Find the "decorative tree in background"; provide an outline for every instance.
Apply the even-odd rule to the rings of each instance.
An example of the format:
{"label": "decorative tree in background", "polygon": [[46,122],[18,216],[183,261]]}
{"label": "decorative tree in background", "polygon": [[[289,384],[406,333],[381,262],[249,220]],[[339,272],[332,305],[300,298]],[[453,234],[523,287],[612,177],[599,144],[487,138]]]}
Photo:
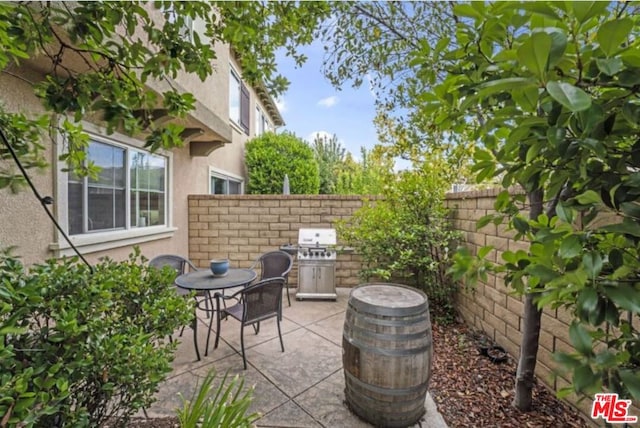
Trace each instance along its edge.
{"label": "decorative tree in background", "polygon": [[384,149],[380,146],[375,146],[372,150],[368,150],[362,146],[360,154],[360,161],[356,161],[349,152],[337,172],[336,187],[336,194],[382,195],[385,187],[392,183],[395,173],[393,172],[394,162],[392,158],[387,155]]}
{"label": "decorative tree in background", "polygon": [[248,179],[247,188],[247,193],[254,194],[282,194],[284,177],[288,176],[290,184],[290,193],[295,194],[318,194],[320,183],[319,169],[312,149],[306,142],[293,134],[285,132],[281,134],[265,133],[247,142],[245,158]]}
{"label": "decorative tree in background", "polygon": [[341,145],[335,133],[330,139],[325,136],[317,135],[311,145],[314,155],[319,167],[320,183],[320,194],[335,194],[337,177],[336,175],[340,165],[344,162],[345,150]]}

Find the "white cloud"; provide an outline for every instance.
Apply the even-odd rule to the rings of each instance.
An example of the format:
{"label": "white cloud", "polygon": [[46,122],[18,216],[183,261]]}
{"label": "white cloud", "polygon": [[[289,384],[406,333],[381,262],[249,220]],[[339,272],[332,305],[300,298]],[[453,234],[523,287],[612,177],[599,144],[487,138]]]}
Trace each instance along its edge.
{"label": "white cloud", "polygon": [[332,107],[338,103],[339,99],[337,96],[329,96],[318,101],[316,105],[327,108],[331,108]]}
{"label": "white cloud", "polygon": [[287,109],[287,106],[285,101],[284,98],[279,97],[274,100],[275,102],[275,104],[278,109],[280,113],[284,113]]}
{"label": "white cloud", "polygon": [[313,143],[317,137],[329,139],[333,138],[331,137],[334,135],[326,131],[314,131],[306,137],[306,141],[310,142],[308,143]]}

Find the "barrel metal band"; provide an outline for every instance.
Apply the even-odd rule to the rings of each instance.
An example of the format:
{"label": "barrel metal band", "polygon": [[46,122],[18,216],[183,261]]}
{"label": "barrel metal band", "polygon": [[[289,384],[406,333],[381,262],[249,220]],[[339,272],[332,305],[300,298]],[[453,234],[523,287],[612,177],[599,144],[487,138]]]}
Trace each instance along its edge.
{"label": "barrel metal band", "polygon": [[353,325],[348,326],[352,330],[350,331],[356,332],[358,337],[364,337],[372,339],[379,339],[387,341],[407,340],[407,341],[411,340],[422,339],[428,336],[430,329],[422,330],[418,332],[401,334],[395,333],[378,333]]}
{"label": "barrel metal band", "polygon": [[347,337],[343,335],[343,338],[347,340],[351,344],[357,348],[361,350],[365,350],[368,352],[380,355],[392,357],[398,356],[415,355],[424,353],[432,348],[432,341],[429,337],[429,342],[425,345],[419,347],[406,349],[384,349],[373,347],[368,346],[362,342],[352,337]]}
{"label": "barrel metal band", "polygon": [[426,383],[421,384],[416,386],[405,388],[387,388],[374,385],[364,382],[351,374],[347,371],[345,371],[345,375],[355,384],[361,388],[366,390],[370,390],[376,393],[384,395],[395,396],[404,396],[410,394],[417,394],[421,393],[426,392],[427,387]]}
{"label": "barrel metal band", "polygon": [[[352,312],[347,312],[347,319],[351,318],[355,318],[355,314],[367,317],[363,320],[371,324],[384,326],[395,327],[401,327],[412,324],[416,324],[416,322],[411,322],[414,320],[422,322],[426,321],[431,327],[429,316],[427,311],[417,314],[412,318],[408,318],[404,317],[397,319],[374,318],[366,315],[371,315],[367,312],[361,312],[356,310]],[[362,316],[358,318],[362,320]],[[350,317],[349,314],[354,314]]]}
{"label": "barrel metal band", "polygon": [[428,311],[428,304],[426,301],[419,305],[406,308],[395,308],[378,306],[363,302],[359,300],[350,299],[349,304],[359,312],[385,316],[402,316],[418,314]]}

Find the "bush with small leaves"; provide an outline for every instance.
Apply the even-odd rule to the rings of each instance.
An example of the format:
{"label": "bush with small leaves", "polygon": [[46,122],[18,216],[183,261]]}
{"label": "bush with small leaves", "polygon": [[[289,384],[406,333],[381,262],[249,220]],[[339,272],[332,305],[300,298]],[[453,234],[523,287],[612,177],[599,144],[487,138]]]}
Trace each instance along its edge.
{"label": "bush with small leaves", "polygon": [[101,426],[107,420],[123,423],[136,411],[150,405],[159,384],[171,370],[176,343],[170,343],[169,336],[178,328],[189,323],[194,315],[191,301],[178,296],[173,285],[174,274],[170,269],[160,270],[149,267],[137,249],[126,262],[105,260],[94,267],[94,272],[76,259],[51,260],[28,270],[15,258],[0,255],[0,404],[1,426],[52,427],[59,426],[90,427]]}

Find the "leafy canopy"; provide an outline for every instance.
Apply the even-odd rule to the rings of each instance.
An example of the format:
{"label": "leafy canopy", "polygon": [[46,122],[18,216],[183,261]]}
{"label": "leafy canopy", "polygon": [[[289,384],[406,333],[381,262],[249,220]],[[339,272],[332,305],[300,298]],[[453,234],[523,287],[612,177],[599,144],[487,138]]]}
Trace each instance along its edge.
{"label": "leafy canopy", "polygon": [[[203,81],[215,71],[216,60],[214,43],[230,44],[238,55],[243,68],[243,77],[254,85],[262,80],[275,96],[286,88],[287,81],[276,72],[275,51],[281,47],[299,63],[306,59],[294,51],[296,46],[311,42],[317,25],[329,12],[328,4],[320,2],[169,2],[114,1],[110,2],[0,2],[0,66],[6,82],[27,83],[48,112],[43,117],[34,119],[0,105],[0,126],[27,167],[44,167],[43,149],[53,143],[45,135],[52,131],[63,139],[66,151],[61,157],[78,175],[96,174],[96,166],[85,162],[85,151],[88,141],[79,121],[86,119],[103,122],[108,134],[117,129],[132,135],[143,135],[150,150],[180,146],[182,127],[173,123],[158,124],[151,119],[150,110],[164,108],[170,117],[182,117],[195,108],[195,99],[192,94],[181,92],[172,81],[182,73],[195,74]],[[1,170],[0,188],[9,186],[16,191],[23,179],[11,170]],[[149,89],[148,83],[161,80],[166,90],[155,92]],[[189,34],[185,29],[192,21],[199,30]],[[26,69],[36,70],[41,76],[25,73]],[[1,149],[0,159],[8,159],[8,153]]]}
{"label": "leafy canopy", "polygon": [[[503,255],[506,281],[519,291],[536,297],[538,306],[565,307],[575,316],[568,333],[576,353],[557,357],[571,373],[572,385],[562,393],[573,391],[592,393],[606,388],[625,397],[640,399],[640,334],[637,321],[640,314],[640,182],[638,178],[640,163],[640,20],[629,3],[567,2],[484,3],[456,4],[454,12],[459,19],[456,29],[457,44],[445,56],[453,62],[442,82],[420,97],[420,113],[438,130],[461,142],[468,138],[477,143],[474,168],[478,182],[497,176],[505,189],[518,184],[526,191],[528,205],[522,205],[525,197],[504,191],[498,197],[495,207],[500,214],[483,219],[479,225],[507,220],[517,233],[516,238],[530,241],[529,251],[506,251]],[[537,213],[527,220],[525,211]]]}

